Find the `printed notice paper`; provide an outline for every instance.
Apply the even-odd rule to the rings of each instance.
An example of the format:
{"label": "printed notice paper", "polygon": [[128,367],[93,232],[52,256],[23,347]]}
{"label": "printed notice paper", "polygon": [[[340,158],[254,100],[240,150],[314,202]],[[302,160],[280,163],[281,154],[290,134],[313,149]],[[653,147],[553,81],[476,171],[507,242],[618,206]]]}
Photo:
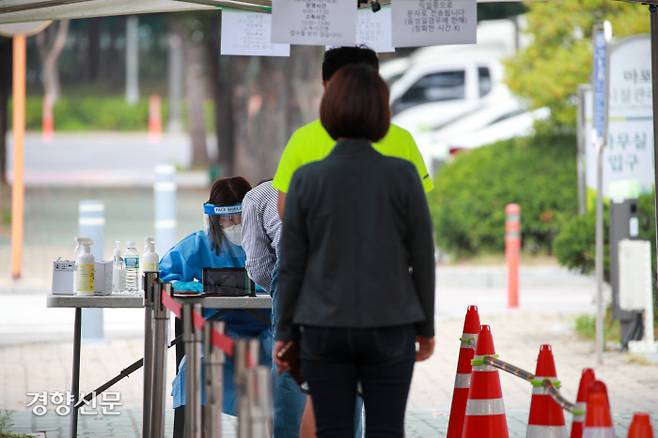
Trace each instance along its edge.
{"label": "printed notice paper", "polygon": [[348,45],[355,45],[356,41],[357,3],[350,0],[272,0],[272,42],[305,45],[337,46]]}
{"label": "printed notice paper", "polygon": [[271,36],[272,18],[270,14],[254,12],[245,12],[241,11],[224,9],[222,13],[221,40],[221,55],[228,55],[280,56],[289,56],[291,47],[287,44],[276,44],[270,42]]}
{"label": "printed notice paper", "polygon": [[391,7],[384,7],[375,13],[369,8],[363,8],[358,10],[357,27],[357,33],[356,37],[358,45],[365,45],[375,51],[381,53],[395,51],[392,42],[391,17]]}
{"label": "printed notice paper", "polygon": [[393,43],[394,47],[410,47],[434,45],[463,44],[471,44],[476,43],[477,24],[477,0],[392,0],[392,21]]}

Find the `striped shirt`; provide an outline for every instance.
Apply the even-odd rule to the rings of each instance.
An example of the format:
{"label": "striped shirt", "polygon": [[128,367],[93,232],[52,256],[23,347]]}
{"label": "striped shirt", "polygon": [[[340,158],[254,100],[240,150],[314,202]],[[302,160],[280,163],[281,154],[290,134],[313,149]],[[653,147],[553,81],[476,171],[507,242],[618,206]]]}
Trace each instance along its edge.
{"label": "striped shirt", "polygon": [[267,181],[255,187],[246,194],[242,203],[242,246],[246,254],[245,267],[250,278],[257,284],[269,292],[272,278],[271,274],[278,257],[278,250],[281,228],[281,222],[277,209],[277,192],[272,186],[271,181]]}

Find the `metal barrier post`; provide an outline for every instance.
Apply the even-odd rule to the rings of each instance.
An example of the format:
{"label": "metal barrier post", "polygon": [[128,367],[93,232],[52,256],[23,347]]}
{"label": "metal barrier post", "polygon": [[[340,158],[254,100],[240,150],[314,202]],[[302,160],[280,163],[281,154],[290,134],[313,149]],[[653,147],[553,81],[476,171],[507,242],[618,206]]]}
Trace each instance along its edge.
{"label": "metal barrier post", "polygon": [[220,334],[224,334],[225,326],[224,322],[218,321],[207,322],[204,328],[204,361],[205,379],[204,383],[206,398],[206,403],[203,409],[203,429],[205,438],[221,438],[222,434],[221,425],[221,415],[223,407],[223,367],[225,360],[224,351],[212,345],[212,332],[215,331]]}
{"label": "metal barrier post", "polygon": [[[164,415],[166,391],[167,352],[169,316],[169,310],[162,304],[162,291],[169,294],[171,290],[171,283],[160,283],[157,279],[153,283],[153,310],[154,324],[153,365],[151,401],[151,410],[150,431],[153,438],[164,438]],[[157,273],[148,273],[153,274],[157,275]]]}
{"label": "metal barrier post", "polygon": [[249,365],[247,358],[249,349],[248,339],[240,339],[235,342],[234,353],[235,384],[238,397],[237,403],[238,403],[237,411],[238,417],[238,438],[251,438],[249,434],[249,406],[247,386],[247,376]]}
{"label": "metal barrier post", "polygon": [[249,438],[267,438],[271,436],[272,406],[271,369],[266,367],[259,366],[248,370],[247,377],[247,388],[249,407]]}
{"label": "metal barrier post", "polygon": [[144,309],[144,331],[143,388],[143,403],[142,436],[145,438],[151,438],[151,432],[150,423],[151,417],[151,401],[153,369],[153,303],[154,299],[153,294],[153,283],[158,281],[158,277],[156,273],[146,272],[142,281],[144,293],[143,297]]}
{"label": "metal barrier post", "polygon": [[201,438],[201,406],[200,381],[201,365],[200,361],[201,353],[201,335],[198,329],[194,326],[193,317],[193,312],[201,313],[201,304],[183,304],[183,339],[185,343],[186,361],[186,393],[185,416],[185,438]]}

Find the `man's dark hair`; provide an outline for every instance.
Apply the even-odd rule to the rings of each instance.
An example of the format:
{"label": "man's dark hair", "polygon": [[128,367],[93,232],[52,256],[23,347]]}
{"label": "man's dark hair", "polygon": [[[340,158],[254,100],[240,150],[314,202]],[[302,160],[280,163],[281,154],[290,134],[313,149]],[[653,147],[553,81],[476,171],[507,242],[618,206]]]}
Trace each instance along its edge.
{"label": "man's dark hair", "polygon": [[372,142],[376,142],[382,139],[386,134],[390,125],[389,91],[387,86],[376,70],[367,65],[361,64],[353,64],[341,68],[330,81],[323,96],[320,108],[320,118],[323,126],[334,140],[342,138],[367,139]]}
{"label": "man's dark hair", "polygon": [[327,50],[324,55],[322,67],[322,78],[325,82],[329,81],[338,70],[345,66],[353,64],[366,64],[378,72],[379,70],[379,62],[376,52],[365,46],[359,46],[357,47],[340,47]]}

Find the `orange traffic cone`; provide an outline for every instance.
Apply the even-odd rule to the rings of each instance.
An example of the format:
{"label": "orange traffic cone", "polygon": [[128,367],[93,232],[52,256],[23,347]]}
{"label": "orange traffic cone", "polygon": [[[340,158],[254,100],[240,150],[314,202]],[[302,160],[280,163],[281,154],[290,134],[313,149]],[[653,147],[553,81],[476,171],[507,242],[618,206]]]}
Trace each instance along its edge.
{"label": "orange traffic cone", "polygon": [[635,413],[631,424],[628,433],[628,438],[653,438],[653,431],[651,423],[649,413]]}
{"label": "orange traffic cone", "polygon": [[478,338],[476,351],[472,371],[471,382],[466,409],[463,434],[461,438],[509,438],[499,375],[497,369],[481,362],[484,357],[495,355],[494,345],[490,327],[482,324]]}
{"label": "orange traffic cone", "polygon": [[615,434],[611,416],[609,402],[607,394],[607,389],[604,383],[596,379],[589,387],[587,397],[587,403],[584,429],[583,434],[583,438],[615,438]]}
{"label": "orange traffic cone", "polygon": [[552,351],[550,345],[542,345],[539,352],[535,375],[536,382],[536,386],[533,387],[527,433],[526,438],[566,438],[567,433],[564,416],[562,409],[553,399],[548,393],[546,388],[541,383],[547,379],[557,385],[557,376]]}
{"label": "orange traffic cone", "polygon": [[457,368],[449,421],[447,434],[447,438],[461,438],[463,429],[464,419],[470,384],[472,367],[471,361],[474,357],[478,334],[480,330],[480,321],[477,306],[468,306],[465,318]]}
{"label": "orange traffic cone", "polygon": [[582,438],[583,432],[583,423],[585,419],[587,391],[589,387],[595,380],[595,374],[593,369],[589,368],[585,368],[582,372],[577,395],[576,406],[577,412],[574,413],[570,438]]}

